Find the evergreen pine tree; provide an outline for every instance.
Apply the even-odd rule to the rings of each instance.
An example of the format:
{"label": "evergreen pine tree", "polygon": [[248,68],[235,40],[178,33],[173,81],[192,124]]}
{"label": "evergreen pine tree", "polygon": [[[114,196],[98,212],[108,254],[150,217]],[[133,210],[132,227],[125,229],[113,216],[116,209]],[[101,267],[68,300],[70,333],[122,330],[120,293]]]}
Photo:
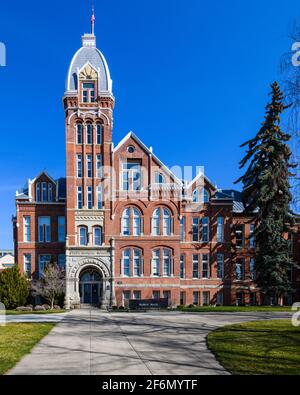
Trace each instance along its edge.
{"label": "evergreen pine tree", "polygon": [[248,164],[245,174],[235,182],[243,182],[242,196],[247,213],[254,217],[256,225],[255,237],[257,245],[256,267],[257,275],[257,284],[265,295],[275,297],[277,301],[286,295],[292,292],[292,286],[290,278],[291,267],[297,267],[290,256],[289,242],[286,237],[293,223],[293,217],[290,211],[290,204],[292,197],[290,190],[289,177],[292,176],[290,169],[296,166],[290,163],[291,152],[287,143],[291,136],[283,132],[280,126],[280,115],[287,107],[283,102],[283,95],[277,82],[271,85],[272,89],[271,94],[272,100],[266,107],[265,119],[260,130],[253,139],[244,143],[240,147],[248,147],[245,157],[240,161],[240,168],[244,168]]}
{"label": "evergreen pine tree", "polygon": [[27,281],[20,273],[17,264],[11,268],[6,269],[0,273],[0,302],[4,304],[6,309],[13,309],[17,307],[22,306],[26,303],[29,292],[29,289]]}

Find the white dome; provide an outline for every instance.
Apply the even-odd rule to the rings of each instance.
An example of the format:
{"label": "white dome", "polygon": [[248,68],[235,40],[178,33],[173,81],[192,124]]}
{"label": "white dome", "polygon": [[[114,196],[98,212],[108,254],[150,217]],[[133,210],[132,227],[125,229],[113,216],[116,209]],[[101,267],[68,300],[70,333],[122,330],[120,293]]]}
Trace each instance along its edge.
{"label": "white dome", "polygon": [[81,70],[88,64],[98,73],[99,79],[99,90],[100,94],[112,94],[112,81],[110,75],[109,69],[106,61],[103,55],[96,47],[96,40],[94,35],[89,34],[85,34],[82,38],[82,47],[77,51],[72,60],[69,69],[66,82],[66,93],[73,93],[77,92],[78,88],[78,75]]}

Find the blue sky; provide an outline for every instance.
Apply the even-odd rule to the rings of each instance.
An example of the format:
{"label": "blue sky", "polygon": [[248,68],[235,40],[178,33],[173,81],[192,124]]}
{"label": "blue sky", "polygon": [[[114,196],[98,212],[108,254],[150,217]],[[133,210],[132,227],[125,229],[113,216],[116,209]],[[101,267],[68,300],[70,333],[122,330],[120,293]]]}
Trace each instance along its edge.
{"label": "blue sky", "polygon": [[[205,166],[206,175],[220,187],[229,188],[240,173],[237,164],[244,154],[238,145],[256,133],[263,119],[269,85],[276,79],[280,79],[279,64],[281,55],[290,49],[291,43],[288,37],[289,27],[299,15],[299,2],[295,0],[253,0],[249,1],[231,0],[206,1],[202,0],[121,0],[105,1],[95,0],[97,45],[104,54],[110,67],[116,101],[113,137],[115,144],[131,129],[149,146],[153,146],[155,154],[169,166],[180,165]],[[81,46],[81,35],[90,29],[90,9],[88,0],[17,1],[2,2],[0,16],[0,41],[5,43],[7,50],[7,67],[0,67],[0,105],[1,127],[0,162],[0,248],[13,248],[11,218],[15,211],[14,198],[16,189],[23,186],[26,180],[35,176],[44,169],[54,177],[65,176],[64,116],[62,102],[66,73],[73,54]]]}

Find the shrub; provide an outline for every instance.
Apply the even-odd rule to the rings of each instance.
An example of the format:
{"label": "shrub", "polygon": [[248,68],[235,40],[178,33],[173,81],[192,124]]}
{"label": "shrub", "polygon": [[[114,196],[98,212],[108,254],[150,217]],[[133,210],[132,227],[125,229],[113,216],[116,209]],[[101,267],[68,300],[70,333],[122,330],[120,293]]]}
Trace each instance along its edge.
{"label": "shrub", "polygon": [[19,269],[17,265],[10,268],[3,270],[0,274],[0,301],[5,305],[6,309],[14,309],[19,306],[23,306],[26,302],[29,294],[29,290],[27,281],[20,273]]}
{"label": "shrub", "polygon": [[118,306],[114,305],[113,307],[112,305],[112,310],[117,310],[118,308]]}
{"label": "shrub", "polygon": [[34,307],[33,310],[36,311],[45,311],[46,309],[44,306],[38,305]]}
{"label": "shrub", "polygon": [[32,311],[33,309],[32,307],[28,306],[24,307],[26,306],[19,306],[21,307],[17,307],[16,310],[17,311]]}
{"label": "shrub", "polygon": [[125,310],[125,307],[123,306],[119,306],[119,310]]}
{"label": "shrub", "polygon": [[188,304],[188,308],[194,308],[196,306],[194,304],[190,304],[189,306]]}

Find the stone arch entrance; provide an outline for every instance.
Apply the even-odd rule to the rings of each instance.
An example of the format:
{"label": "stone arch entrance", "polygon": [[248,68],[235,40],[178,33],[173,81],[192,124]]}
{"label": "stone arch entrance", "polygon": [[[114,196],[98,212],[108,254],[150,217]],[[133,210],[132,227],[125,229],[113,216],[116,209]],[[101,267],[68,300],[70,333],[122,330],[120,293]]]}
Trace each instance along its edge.
{"label": "stone arch entrance", "polygon": [[[67,256],[66,265],[67,272],[66,281],[66,290],[65,305],[66,309],[79,308],[93,305],[102,308],[106,308],[111,305],[114,299],[112,278],[111,271],[111,266],[110,262],[107,258],[97,257]],[[98,303],[94,303],[96,300],[96,295],[100,296],[99,297]],[[89,298],[89,294],[94,293],[94,297]],[[83,296],[85,292],[87,296]]]}
{"label": "stone arch entrance", "polygon": [[81,271],[79,278],[79,288],[80,302],[81,306],[96,306],[98,307],[102,305],[103,287],[103,279],[102,275],[100,271],[94,268],[86,268]]}

